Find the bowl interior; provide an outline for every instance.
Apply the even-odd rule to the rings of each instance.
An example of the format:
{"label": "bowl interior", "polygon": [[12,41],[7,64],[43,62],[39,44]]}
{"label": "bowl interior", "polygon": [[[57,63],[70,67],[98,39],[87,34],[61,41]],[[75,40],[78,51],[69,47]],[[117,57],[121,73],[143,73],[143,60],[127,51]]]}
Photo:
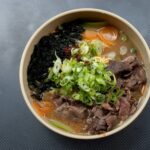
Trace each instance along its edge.
{"label": "bowl interior", "polygon": [[[22,92],[26,102],[30,109],[39,121],[52,130],[58,133],[69,137],[83,139],[91,139],[98,138],[110,135],[122,129],[132,122],[140,113],[142,111],[148,100],[150,91],[150,77],[149,79],[150,73],[150,67],[149,69],[150,62],[150,58],[149,49],[147,45],[142,37],[139,33],[133,26],[123,19],[111,13],[105,11],[94,9],[77,9],[79,10],[74,10],[63,13],[51,19],[42,25],[33,35],[30,39],[26,46],[21,60],[20,71],[20,80]],[[62,131],[51,126],[44,120],[37,115],[31,106],[30,101],[31,103],[30,89],[29,91],[27,80],[27,69],[30,59],[32,53],[34,48],[34,45],[39,41],[42,36],[46,35],[55,30],[56,27],[61,24],[65,22],[71,21],[76,19],[80,19],[95,20],[97,21],[100,20],[105,20],[111,24],[124,31],[128,36],[135,46],[139,49],[144,63],[147,76],[147,84],[145,92],[140,101],[138,107],[137,111],[131,116],[121,125],[110,131],[104,134],[98,135],[86,136],[80,135],[76,135]]]}

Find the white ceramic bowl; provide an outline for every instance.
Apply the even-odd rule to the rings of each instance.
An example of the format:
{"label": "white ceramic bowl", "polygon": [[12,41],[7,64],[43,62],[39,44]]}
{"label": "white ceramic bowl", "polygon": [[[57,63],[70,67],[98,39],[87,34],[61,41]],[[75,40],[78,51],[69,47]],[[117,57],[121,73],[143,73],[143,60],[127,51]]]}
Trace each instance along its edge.
{"label": "white ceramic bowl", "polygon": [[[40,26],[32,36],[28,42],[23,52],[20,65],[20,84],[22,93],[26,103],[29,108],[35,117],[44,125],[51,130],[57,133],[71,138],[82,139],[95,139],[104,137],[109,136],[118,132],[126,127],[137,118],[147,104],[150,94],[150,77],[149,79],[150,73],[150,53],[149,48],[145,41],[141,35],[134,26],[129,23],[129,22],[117,15],[110,12],[98,9],[85,8],[83,9],[77,9],[68,11],[60,14],[50,19]],[[110,131],[103,134],[97,135],[81,135],[69,133],[61,130],[49,124],[35,112],[31,105],[31,98],[28,86],[27,79],[27,69],[30,59],[32,53],[34,48],[34,45],[38,42],[41,37],[48,34],[52,31],[59,25],[65,22],[73,20],[79,18],[83,18],[87,19],[96,20],[103,19],[109,22],[115,26],[123,30],[130,38],[136,47],[140,50],[143,61],[145,65],[145,68],[147,76],[147,84],[145,92],[140,101],[138,107],[137,111],[125,121],[124,122],[124,123]]]}

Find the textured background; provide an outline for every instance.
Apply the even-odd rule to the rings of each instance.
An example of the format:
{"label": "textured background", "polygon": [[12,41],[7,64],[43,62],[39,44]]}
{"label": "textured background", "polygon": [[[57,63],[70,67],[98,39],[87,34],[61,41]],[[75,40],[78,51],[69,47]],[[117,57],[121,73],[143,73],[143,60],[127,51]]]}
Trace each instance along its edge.
{"label": "textured background", "polygon": [[150,102],[143,112],[134,123],[119,133],[108,138],[90,141],[83,141],[70,139],[56,134],[46,128],[35,119],[25,104],[20,90],[18,72],[21,55],[28,39],[41,24],[51,17],[61,12],[74,8],[89,7],[105,9],[115,13],[123,17],[133,24],[141,33],[150,46],[150,0],[77,0],[30,0],[26,1],[16,0],[0,0],[0,150],[63,150],[79,150],[83,149],[102,150],[150,150],[150,121],[149,116]]}

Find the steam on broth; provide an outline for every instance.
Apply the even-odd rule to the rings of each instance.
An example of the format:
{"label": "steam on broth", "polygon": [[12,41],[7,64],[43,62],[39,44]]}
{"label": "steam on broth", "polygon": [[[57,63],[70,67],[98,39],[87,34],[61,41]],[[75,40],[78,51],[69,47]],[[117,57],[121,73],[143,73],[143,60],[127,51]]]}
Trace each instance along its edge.
{"label": "steam on broth", "polygon": [[28,84],[31,91],[32,101],[32,105],[36,112],[48,122],[52,125],[63,130],[76,134],[90,135],[93,134],[100,134],[112,130],[121,121],[125,120],[136,111],[139,99],[143,95],[146,83],[146,76],[140,55],[140,50],[136,49],[131,40],[123,31],[104,21],[98,22],[88,22],[76,20],[61,25],[56,28],[55,32],[41,38],[39,42],[35,46],[28,68]]}

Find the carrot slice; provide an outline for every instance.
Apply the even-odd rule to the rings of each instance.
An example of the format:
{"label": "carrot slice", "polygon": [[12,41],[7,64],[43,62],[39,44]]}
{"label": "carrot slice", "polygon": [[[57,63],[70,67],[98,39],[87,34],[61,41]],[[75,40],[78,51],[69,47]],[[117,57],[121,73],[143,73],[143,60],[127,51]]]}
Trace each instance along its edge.
{"label": "carrot slice", "polygon": [[97,32],[95,31],[90,30],[86,30],[83,34],[83,38],[87,40],[89,40],[98,39]]}
{"label": "carrot slice", "polygon": [[33,101],[32,104],[33,107],[37,113],[41,116],[43,116],[44,115],[42,111],[39,109],[41,108],[39,104],[37,102]]}
{"label": "carrot slice", "polygon": [[33,101],[32,104],[33,107],[37,113],[41,116],[46,116],[51,110],[51,106],[50,102],[46,101],[41,102],[39,103],[35,101]]}
{"label": "carrot slice", "polygon": [[50,112],[50,108],[48,107],[42,107],[44,108],[40,108],[40,109],[44,115],[46,115]]}
{"label": "carrot slice", "polygon": [[118,34],[118,30],[115,28],[111,26],[107,26],[102,28],[101,28],[98,33],[98,36],[100,39],[102,41],[107,45],[109,46],[114,45],[116,40],[117,40]]}
{"label": "carrot slice", "polygon": [[43,101],[39,104],[41,104],[41,108],[40,109],[44,114],[45,115],[46,115],[51,112],[51,108],[52,106],[50,102],[48,101]]}

